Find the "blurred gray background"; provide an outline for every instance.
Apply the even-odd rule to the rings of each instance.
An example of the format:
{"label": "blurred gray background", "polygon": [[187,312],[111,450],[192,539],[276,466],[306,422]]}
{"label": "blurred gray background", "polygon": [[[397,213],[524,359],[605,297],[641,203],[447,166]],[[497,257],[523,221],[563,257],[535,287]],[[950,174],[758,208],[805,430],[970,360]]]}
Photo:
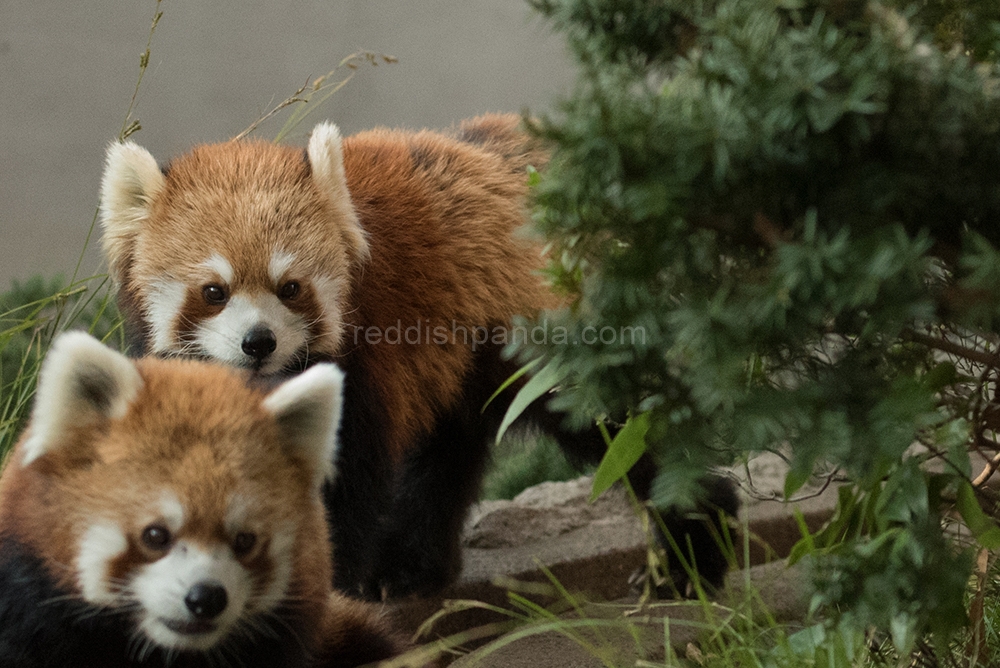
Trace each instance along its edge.
{"label": "blurred gray background", "polygon": [[[134,113],[143,126],[132,138],[163,161],[194,143],[229,139],[306,82],[333,69],[342,58],[360,49],[395,55],[398,64],[360,67],[353,79],[301,125],[289,141],[302,143],[314,122],[328,117],[348,133],[379,125],[445,128],[458,120],[487,111],[546,112],[571,88],[575,73],[561,37],[553,34],[523,0],[162,0],[163,15],[152,41],[150,61]],[[146,45],[156,0],[0,0],[0,291],[34,274],[71,276],[94,215],[105,147],[119,133],[138,77],[139,57]],[[95,237],[84,259],[82,276],[101,270]],[[263,125],[256,135],[270,140],[282,126],[284,115]]]}

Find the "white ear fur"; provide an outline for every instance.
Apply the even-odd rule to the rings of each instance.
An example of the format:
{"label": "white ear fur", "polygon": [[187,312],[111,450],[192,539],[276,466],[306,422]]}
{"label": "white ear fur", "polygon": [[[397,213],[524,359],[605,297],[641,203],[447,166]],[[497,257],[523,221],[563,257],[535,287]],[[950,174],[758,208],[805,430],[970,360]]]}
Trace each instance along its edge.
{"label": "white ear fur", "polygon": [[337,126],[330,122],[321,122],[313,129],[308,145],[307,152],[314,180],[327,195],[346,225],[345,230],[349,243],[353,244],[352,253],[359,259],[367,258],[369,254],[367,238],[354,209],[347,183],[344,167],[341,135]]}
{"label": "white ear fur", "polygon": [[267,396],[263,402],[263,408],[275,417],[287,445],[311,465],[315,474],[315,484],[318,488],[324,480],[334,475],[334,459],[338,446],[337,433],[339,428],[342,403],[343,372],[333,364],[317,364],[299,375],[285,382]]}
{"label": "white ear fur", "polygon": [[158,164],[150,153],[135,143],[127,141],[123,143],[113,142],[107,149],[105,168],[101,185],[100,212],[103,231],[102,243],[109,262],[112,277],[120,284],[131,247],[144,222],[148,217],[151,203],[164,187],[165,178]]}
{"label": "white ear fur", "polygon": [[123,355],[108,348],[84,332],[67,332],[56,339],[47,355],[40,372],[29,434],[22,447],[24,454],[21,464],[26,466],[39,457],[62,446],[70,430],[77,427],[86,426],[104,418],[114,419],[123,417],[143,385],[143,380],[134,365]]}

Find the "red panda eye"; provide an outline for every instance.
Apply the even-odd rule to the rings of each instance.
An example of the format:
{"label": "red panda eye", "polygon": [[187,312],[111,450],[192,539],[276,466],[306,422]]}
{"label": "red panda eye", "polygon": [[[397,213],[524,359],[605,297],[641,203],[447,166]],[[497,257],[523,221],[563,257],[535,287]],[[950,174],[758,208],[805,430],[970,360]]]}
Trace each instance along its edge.
{"label": "red panda eye", "polygon": [[279,298],[283,300],[291,300],[298,296],[300,289],[300,284],[296,281],[290,281],[281,286],[278,293]]}
{"label": "red panda eye", "polygon": [[150,525],[143,530],[141,538],[143,543],[148,547],[155,550],[161,550],[165,548],[170,544],[172,536],[169,530],[161,525]]}
{"label": "red panda eye", "polygon": [[228,296],[224,288],[218,285],[210,284],[203,287],[202,292],[203,298],[207,303],[215,305],[223,304],[227,301]]}
{"label": "red panda eye", "polygon": [[235,537],[233,541],[232,548],[234,552],[237,556],[242,556],[248,554],[254,547],[257,539],[255,534],[247,532],[239,532]]}

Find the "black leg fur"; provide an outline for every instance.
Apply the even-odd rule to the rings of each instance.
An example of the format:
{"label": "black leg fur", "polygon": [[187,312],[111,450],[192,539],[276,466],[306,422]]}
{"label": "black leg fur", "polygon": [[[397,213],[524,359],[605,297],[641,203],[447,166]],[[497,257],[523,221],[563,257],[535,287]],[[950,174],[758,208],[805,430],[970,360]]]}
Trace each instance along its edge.
{"label": "black leg fur", "polygon": [[[517,388],[509,388],[492,402],[485,412],[480,411],[493,392],[518,369],[516,364],[502,359],[499,346],[481,347],[456,408],[435,420],[435,430],[410,450],[396,474],[386,456],[385,410],[375,390],[367,383],[368,374],[353,355],[337,360],[346,372],[344,414],[335,482],[324,489],[335,555],[334,587],[350,595],[371,599],[433,593],[450,583],[461,569],[460,534],[466,512],[477,497],[491,442]],[[721,530],[719,511],[735,517],[739,505],[733,485],[725,479],[710,475],[703,480],[704,502],[690,514],[667,509],[659,515],[674,541],[686,551],[690,542],[701,581],[713,588],[721,587],[728,565],[716,538]],[[554,437],[572,463],[579,465],[599,463],[607,448],[598,428],[574,432],[563,428],[564,416],[547,410],[544,397],[531,405],[518,422],[524,425],[532,424]],[[643,456],[629,474],[630,482],[641,500],[648,500],[656,468],[651,456]],[[663,536],[658,535],[668,557],[673,588],[682,593],[688,590],[689,577]]]}
{"label": "black leg fur", "polygon": [[377,528],[390,509],[392,498],[392,479],[391,464],[386,454],[385,417],[380,399],[367,381],[368,375],[355,361],[349,358],[343,363],[345,372],[344,407],[334,482],[324,487],[324,500],[327,508],[334,554],[334,586],[341,591],[356,596],[360,595],[372,564],[376,560]]}
{"label": "black leg fur", "polygon": [[[660,589],[659,594],[666,597],[675,591],[683,595],[689,591],[690,576],[660,528],[660,521],[689,562],[695,565],[700,581],[711,589],[718,589],[722,587],[729,563],[719,539],[722,535],[722,515],[734,518],[739,511],[739,501],[734,485],[729,479],[709,474],[700,482],[704,492],[698,506],[689,513],[673,509],[660,509],[659,520],[652,518],[658,542],[663,547],[668,563],[669,586]],[[544,397],[533,403],[526,411],[524,419],[533,422],[555,438],[570,461],[577,465],[599,463],[607,449],[604,437],[596,427],[582,432],[569,431],[563,428],[563,415],[547,411]],[[656,464],[648,453],[641,457],[627,475],[630,483],[640,501],[647,501],[650,497],[652,483],[656,473]]]}
{"label": "black leg fur", "polygon": [[488,450],[486,444],[488,436],[475,422],[459,412],[439,421],[431,441],[421,444],[407,460],[397,483],[391,511],[382,525],[372,571],[365,587],[367,597],[375,599],[402,596],[413,593],[425,595],[439,590],[457,577],[461,563],[459,547],[460,534],[466,511],[477,495]]}
{"label": "black leg fur", "polygon": [[[707,585],[709,591],[721,589],[730,564],[720,541],[723,536],[720,513],[726,517],[736,517],[740,504],[736,490],[731,480],[720,476],[711,475],[700,480],[704,491],[703,500],[696,509],[688,513],[672,509],[660,513],[664,525],[688,562],[694,567],[703,585]],[[664,536],[658,522],[655,526],[657,538],[667,557],[670,583],[657,589],[661,598],[671,597],[677,592],[684,597],[695,593],[688,588],[690,577],[678,558],[671,544]]]}
{"label": "black leg fur", "polygon": [[506,378],[506,367],[498,365],[499,358],[493,349],[478,353],[473,375],[466,382],[463,396],[454,409],[437,420],[434,432],[427,436],[408,456],[395,483],[391,510],[382,525],[377,542],[375,562],[364,588],[366,596],[374,599],[401,596],[413,593],[426,595],[438,591],[456,578],[461,568],[460,536],[466,512],[478,495],[491,444],[505,409],[502,403],[481,410],[492,393]]}

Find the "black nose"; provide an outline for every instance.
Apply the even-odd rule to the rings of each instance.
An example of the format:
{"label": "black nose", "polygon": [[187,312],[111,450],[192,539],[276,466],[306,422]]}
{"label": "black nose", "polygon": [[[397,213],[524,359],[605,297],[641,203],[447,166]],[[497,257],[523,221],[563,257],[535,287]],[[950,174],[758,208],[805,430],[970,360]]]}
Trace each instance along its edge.
{"label": "black nose", "polygon": [[226,590],[220,583],[212,581],[198,583],[191,587],[185,598],[185,604],[192,614],[199,620],[207,620],[215,618],[226,608],[228,601]]}
{"label": "black nose", "polygon": [[277,344],[275,335],[269,328],[262,326],[256,326],[249,330],[242,341],[241,347],[244,353],[254,358],[259,361],[264,359],[276,349]]}

